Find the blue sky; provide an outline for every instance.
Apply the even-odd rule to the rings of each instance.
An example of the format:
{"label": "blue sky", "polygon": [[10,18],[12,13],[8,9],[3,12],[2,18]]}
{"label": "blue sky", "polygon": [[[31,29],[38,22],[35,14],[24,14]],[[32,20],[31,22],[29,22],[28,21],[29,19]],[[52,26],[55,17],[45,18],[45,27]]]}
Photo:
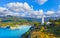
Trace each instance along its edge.
{"label": "blue sky", "polygon": [[[0,7],[2,7],[2,8],[0,8],[0,10],[3,10],[2,14],[4,12],[4,10],[7,10],[7,12],[5,11],[6,14],[8,12],[10,14],[12,13],[12,16],[13,14],[17,14],[18,15],[18,14],[22,14],[22,16],[27,16],[27,14],[32,15],[33,14],[33,15],[39,15],[39,14],[47,13],[48,15],[50,15],[57,12],[58,11],[59,13],[60,11],[58,11],[60,7],[60,0],[0,0]],[[26,10],[21,9],[17,8],[22,3],[22,4],[24,6],[23,8],[25,7]],[[31,13],[31,10],[33,9],[34,13]],[[23,13],[23,12],[28,12],[28,13]],[[16,12],[16,13],[12,13],[12,12]],[[23,12],[20,11],[23,10]],[[11,5],[10,3],[12,3]],[[17,5],[18,3],[19,5]],[[40,13],[38,13],[39,11]],[[17,2],[19,2],[17,3]],[[9,7],[7,8],[7,7]],[[14,8],[14,7],[16,7]],[[19,11],[17,12],[17,11]],[[12,6],[11,6],[12,5]],[[17,6],[16,5],[17,5]],[[25,5],[25,6],[24,5]],[[32,7],[31,6],[32,6]],[[21,7],[20,8],[21,8]],[[32,7],[33,7],[33,8]],[[8,10],[7,10],[8,9]],[[0,11],[1,12],[1,11]],[[19,13],[18,12],[19,12]],[[29,12],[30,12],[30,13]],[[22,14],[23,13],[23,14]],[[59,14],[60,14],[60,13]]]}
{"label": "blue sky", "polygon": [[8,3],[13,2],[24,2],[22,3],[26,2],[31,6],[32,5],[35,11],[36,10],[43,9],[44,11],[51,10],[56,10],[54,11],[58,10],[58,5],[60,5],[60,0],[48,0],[45,4],[41,5],[38,5],[40,4],[36,1],[38,0],[0,0],[0,6],[3,6]]}

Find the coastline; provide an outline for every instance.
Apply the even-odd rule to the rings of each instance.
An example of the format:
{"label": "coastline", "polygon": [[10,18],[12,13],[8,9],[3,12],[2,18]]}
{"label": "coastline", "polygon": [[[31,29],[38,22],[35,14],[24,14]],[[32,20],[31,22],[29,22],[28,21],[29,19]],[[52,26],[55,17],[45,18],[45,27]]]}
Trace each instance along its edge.
{"label": "coastline", "polygon": [[24,26],[32,26],[30,25],[18,25],[12,26],[6,25],[8,26],[1,26],[0,28],[7,28],[11,30],[21,29],[22,26],[24,29]]}

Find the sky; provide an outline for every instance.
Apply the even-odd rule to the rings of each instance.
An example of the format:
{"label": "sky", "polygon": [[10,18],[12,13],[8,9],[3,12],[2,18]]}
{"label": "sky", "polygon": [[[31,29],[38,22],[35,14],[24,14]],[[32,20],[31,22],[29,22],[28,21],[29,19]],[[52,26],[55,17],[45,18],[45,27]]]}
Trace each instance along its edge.
{"label": "sky", "polygon": [[54,16],[60,15],[60,0],[0,0],[0,16],[7,15],[19,16],[26,17],[35,17],[39,18],[43,15],[46,15],[51,16],[56,15]]}

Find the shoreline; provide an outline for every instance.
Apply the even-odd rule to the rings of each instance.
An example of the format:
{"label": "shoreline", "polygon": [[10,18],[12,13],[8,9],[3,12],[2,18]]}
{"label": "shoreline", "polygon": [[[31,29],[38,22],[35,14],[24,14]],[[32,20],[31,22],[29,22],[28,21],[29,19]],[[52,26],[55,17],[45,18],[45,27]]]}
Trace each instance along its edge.
{"label": "shoreline", "polygon": [[7,28],[11,30],[21,29],[22,26],[24,29],[24,26],[32,26],[30,25],[19,25],[11,26],[7,25],[9,26],[1,26],[0,28]]}

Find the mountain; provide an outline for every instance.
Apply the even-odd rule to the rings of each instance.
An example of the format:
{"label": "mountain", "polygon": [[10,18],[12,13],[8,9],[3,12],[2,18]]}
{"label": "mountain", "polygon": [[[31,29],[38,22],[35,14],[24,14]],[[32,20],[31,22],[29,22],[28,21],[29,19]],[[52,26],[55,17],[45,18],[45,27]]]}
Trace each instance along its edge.
{"label": "mountain", "polygon": [[[2,18],[4,20],[8,18],[14,19],[13,18],[18,20],[19,19],[24,19],[31,22],[35,21],[36,22],[41,22],[42,19],[41,18],[37,18],[27,17],[20,17],[8,15],[6,16],[0,16],[0,18]],[[50,19],[55,20],[56,19],[60,19],[59,17],[47,17],[46,19],[45,17],[45,22],[46,22]],[[9,21],[11,21],[10,19]]]}

